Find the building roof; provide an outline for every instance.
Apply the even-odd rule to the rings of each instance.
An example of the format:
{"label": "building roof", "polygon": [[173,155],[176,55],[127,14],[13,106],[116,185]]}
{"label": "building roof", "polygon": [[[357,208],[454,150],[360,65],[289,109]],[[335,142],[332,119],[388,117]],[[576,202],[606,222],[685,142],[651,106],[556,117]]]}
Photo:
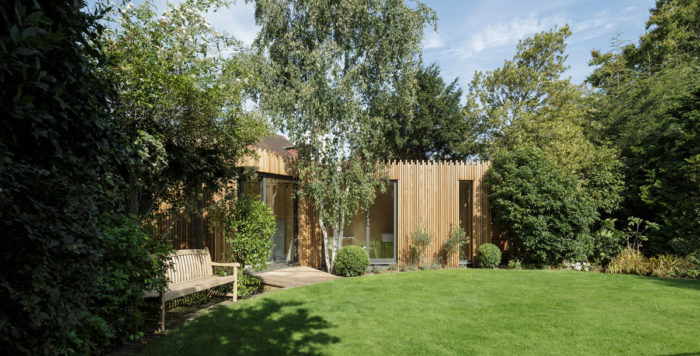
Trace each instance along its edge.
{"label": "building roof", "polygon": [[286,137],[277,134],[273,134],[273,135],[261,137],[259,142],[253,146],[264,149],[281,154],[281,155],[290,156],[296,157],[296,151],[294,147],[290,141]]}

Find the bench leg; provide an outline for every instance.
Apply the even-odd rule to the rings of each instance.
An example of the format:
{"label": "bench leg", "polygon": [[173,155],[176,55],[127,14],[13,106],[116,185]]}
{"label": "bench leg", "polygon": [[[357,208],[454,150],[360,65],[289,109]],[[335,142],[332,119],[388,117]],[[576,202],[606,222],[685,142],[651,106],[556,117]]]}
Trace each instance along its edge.
{"label": "bench leg", "polygon": [[161,292],[160,298],[161,296],[161,304],[160,309],[161,313],[160,324],[160,331],[163,332],[165,331],[165,303],[163,294]]}
{"label": "bench leg", "polygon": [[237,270],[238,268],[234,266],[234,275],[236,278],[234,279],[233,286],[233,301],[234,303],[237,302],[237,292],[238,278]]}

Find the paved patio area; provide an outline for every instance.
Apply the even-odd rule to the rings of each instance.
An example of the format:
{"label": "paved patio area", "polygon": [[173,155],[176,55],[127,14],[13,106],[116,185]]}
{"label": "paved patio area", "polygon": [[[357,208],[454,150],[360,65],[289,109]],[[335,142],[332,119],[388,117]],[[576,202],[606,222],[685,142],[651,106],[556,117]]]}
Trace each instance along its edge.
{"label": "paved patio area", "polygon": [[290,267],[267,272],[255,273],[262,280],[265,285],[273,286],[283,288],[295,287],[313,284],[336,279],[343,278],[309,267],[298,266],[296,267]]}

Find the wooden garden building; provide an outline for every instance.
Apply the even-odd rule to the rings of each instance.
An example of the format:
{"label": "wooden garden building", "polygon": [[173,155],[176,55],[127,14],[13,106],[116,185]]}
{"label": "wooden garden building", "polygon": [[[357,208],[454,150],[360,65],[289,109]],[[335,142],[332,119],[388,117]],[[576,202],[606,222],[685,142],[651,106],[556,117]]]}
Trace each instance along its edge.
{"label": "wooden garden building", "polygon": [[[460,224],[472,241],[448,262],[449,267],[470,263],[474,258],[477,246],[491,241],[493,235],[488,198],[488,192],[483,179],[489,167],[489,162],[451,161],[399,161],[387,163],[388,173],[387,188],[384,193],[378,193],[368,210],[354,217],[345,227],[343,245],[357,245],[367,250],[372,264],[409,264],[410,233],[420,226],[426,228],[433,238],[426,255],[431,259],[438,258],[441,247],[447,238],[452,226]],[[241,194],[256,195],[274,211],[277,227],[273,240],[272,263],[295,264],[317,268],[323,268],[322,235],[312,205],[298,199],[294,193],[296,188],[294,169],[295,152],[286,138],[276,135],[263,138],[255,148],[256,154],[241,161],[240,165],[255,172],[252,177],[240,182],[238,188]],[[209,248],[214,259],[220,260],[225,258],[225,241],[217,229],[207,229],[202,244]],[[176,223],[172,233],[176,236],[178,248],[192,248],[191,223],[182,219]]]}

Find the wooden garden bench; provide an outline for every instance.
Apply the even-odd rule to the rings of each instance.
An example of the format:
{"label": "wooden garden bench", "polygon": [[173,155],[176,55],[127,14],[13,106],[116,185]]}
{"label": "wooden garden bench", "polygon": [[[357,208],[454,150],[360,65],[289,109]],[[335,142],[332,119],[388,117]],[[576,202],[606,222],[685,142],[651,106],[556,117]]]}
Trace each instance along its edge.
{"label": "wooden garden bench", "polygon": [[[146,291],[145,298],[160,297],[161,301],[161,316],[160,325],[161,331],[165,330],[165,302],[197,292],[233,282],[233,301],[237,302],[237,278],[239,263],[222,263],[212,262],[208,248],[202,249],[192,249],[178,250],[170,256],[172,264],[167,270],[168,284],[167,290],[161,294],[157,290]],[[227,267],[233,267],[233,275],[221,277],[214,275],[212,266]]]}

